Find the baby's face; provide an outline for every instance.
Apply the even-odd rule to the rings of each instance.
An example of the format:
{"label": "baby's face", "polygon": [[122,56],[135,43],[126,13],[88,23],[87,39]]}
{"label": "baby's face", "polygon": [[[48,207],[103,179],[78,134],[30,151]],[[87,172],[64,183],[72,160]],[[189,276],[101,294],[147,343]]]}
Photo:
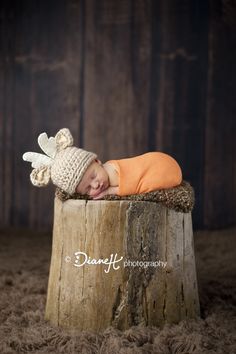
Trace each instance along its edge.
{"label": "baby's face", "polygon": [[109,187],[109,177],[100,160],[95,160],[88,168],[85,173],[82,179],[76,189],[76,192],[83,195],[86,194],[92,197],[94,197]]}

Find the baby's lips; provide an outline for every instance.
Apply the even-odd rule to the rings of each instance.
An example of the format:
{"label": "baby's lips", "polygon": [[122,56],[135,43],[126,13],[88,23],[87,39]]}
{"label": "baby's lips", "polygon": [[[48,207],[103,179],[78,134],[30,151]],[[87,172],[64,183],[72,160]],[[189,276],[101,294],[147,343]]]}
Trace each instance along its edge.
{"label": "baby's lips", "polygon": [[103,191],[100,191],[94,195],[91,195],[92,198],[95,199],[99,197],[102,192]]}
{"label": "baby's lips", "polygon": [[99,193],[92,197],[95,201],[95,199],[100,199],[101,198],[106,194],[105,191],[106,190],[103,190],[99,192]]}

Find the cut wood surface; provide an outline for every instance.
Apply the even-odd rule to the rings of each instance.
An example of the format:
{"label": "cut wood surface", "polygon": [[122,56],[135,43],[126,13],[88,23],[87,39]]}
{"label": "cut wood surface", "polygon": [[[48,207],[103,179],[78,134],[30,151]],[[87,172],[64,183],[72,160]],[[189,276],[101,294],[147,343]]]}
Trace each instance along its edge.
{"label": "cut wood surface", "polygon": [[[196,277],[191,213],[182,213],[171,210],[162,205],[150,202],[130,201],[101,201],[69,200],[63,202],[55,197],[54,223],[52,251],[45,318],[55,325],[83,330],[92,330],[99,331],[111,326],[124,330],[138,324],[162,327],[166,323],[178,323],[180,320],[200,316],[197,281]],[[86,257],[92,262],[97,263],[101,260],[107,259],[107,264],[83,264]],[[75,252],[83,252],[79,259]],[[108,264],[113,260],[116,264]]]}

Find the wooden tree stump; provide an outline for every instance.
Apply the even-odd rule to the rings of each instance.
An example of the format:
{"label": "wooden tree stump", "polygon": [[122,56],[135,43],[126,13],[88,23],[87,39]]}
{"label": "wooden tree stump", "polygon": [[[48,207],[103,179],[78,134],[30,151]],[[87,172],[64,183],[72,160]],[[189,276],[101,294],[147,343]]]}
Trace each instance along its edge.
{"label": "wooden tree stump", "polygon": [[[199,316],[199,303],[195,264],[191,214],[178,212],[168,209],[160,203],[121,200],[117,201],[91,201],[70,199],[64,202],[55,197],[53,237],[52,252],[45,317],[54,325],[70,328],[99,331],[111,326],[123,330],[138,324],[162,327],[166,323],[177,323],[182,320]],[[107,259],[107,264],[84,264],[86,258],[95,263]],[[77,252],[83,252],[79,259]],[[108,263],[115,260],[114,266]]]}

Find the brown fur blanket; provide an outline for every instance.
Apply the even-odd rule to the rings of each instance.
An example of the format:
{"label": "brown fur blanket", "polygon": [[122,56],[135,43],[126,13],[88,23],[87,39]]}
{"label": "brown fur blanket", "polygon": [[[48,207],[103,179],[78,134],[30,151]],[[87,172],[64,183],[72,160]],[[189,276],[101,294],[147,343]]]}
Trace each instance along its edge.
{"label": "brown fur blanket", "polygon": [[[173,188],[157,190],[152,192],[134,195],[122,196],[122,197],[115,195],[108,195],[101,199],[108,200],[116,200],[145,201],[149,201],[157,203],[162,203],[168,208],[187,213],[193,209],[195,200],[193,188],[188,182],[184,181],[178,186]],[[88,200],[90,197],[82,195],[76,193],[71,196],[59,188],[56,188],[56,195],[59,199],[63,201],[71,198],[74,199],[84,199]]]}
{"label": "brown fur blanket", "polygon": [[146,354],[150,353],[165,354],[193,353],[197,354],[212,353],[236,353],[235,335],[236,321],[236,269],[234,248],[236,236],[236,229],[210,232],[195,232],[196,259],[201,307],[201,319],[189,321],[184,321],[176,325],[166,325],[162,330],[154,327],[133,327],[123,332],[110,328],[101,333],[75,331],[71,332],[51,326],[48,322],[44,320],[44,315],[51,250],[51,235],[21,230],[0,230],[0,354],[26,353],[45,354],[52,353],[75,354],[79,353],[86,354]]}

